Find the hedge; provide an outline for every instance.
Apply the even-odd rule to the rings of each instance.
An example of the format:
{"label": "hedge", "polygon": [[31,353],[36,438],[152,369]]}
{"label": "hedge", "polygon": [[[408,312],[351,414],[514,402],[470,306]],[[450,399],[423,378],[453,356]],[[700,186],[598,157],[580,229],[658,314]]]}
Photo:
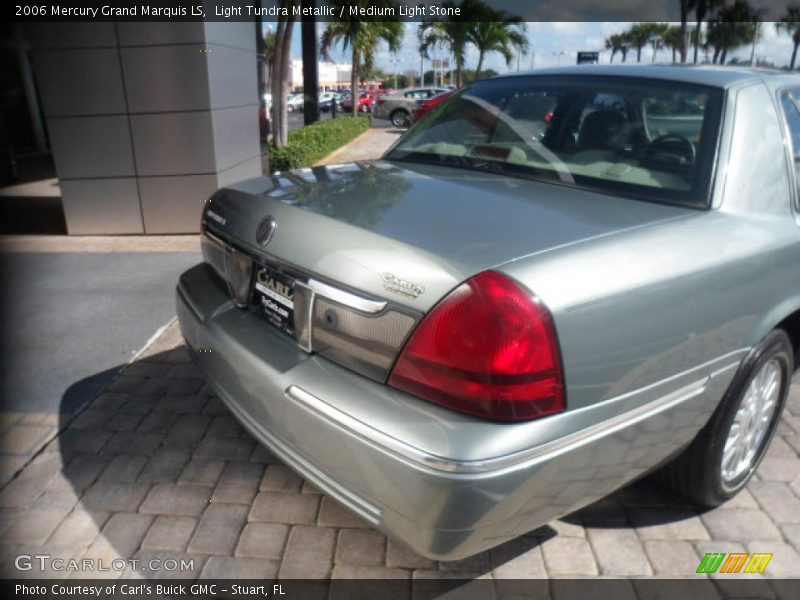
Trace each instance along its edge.
{"label": "hedge", "polygon": [[370,124],[370,118],[366,116],[343,116],[318,122],[289,132],[288,137],[288,144],[281,148],[276,148],[271,142],[269,160],[271,172],[282,171],[312,166],[333,151],[344,145],[368,129]]}

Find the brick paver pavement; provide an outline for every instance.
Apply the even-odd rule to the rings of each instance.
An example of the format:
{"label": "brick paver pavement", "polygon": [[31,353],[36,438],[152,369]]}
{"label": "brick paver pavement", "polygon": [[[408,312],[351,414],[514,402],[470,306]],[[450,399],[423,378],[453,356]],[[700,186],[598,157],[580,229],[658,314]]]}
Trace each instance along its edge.
{"label": "brick paver pavement", "polygon": [[[767,575],[800,578],[800,385],[793,385],[784,419],[761,469],[747,490],[726,505],[703,514],[645,479],[582,510],[479,555],[451,563],[430,561],[395,543],[289,470],[239,426],[190,360],[176,324],[172,325],[77,418],[61,425],[61,433],[0,491],[0,559],[5,577],[78,576],[69,572],[13,571],[11,558],[21,553],[47,553],[65,558],[169,558],[194,560],[193,569],[178,574],[187,577],[252,577],[319,578],[334,577],[495,578],[500,593],[516,593],[511,579],[551,577],[707,577],[693,572],[705,552],[774,552]],[[778,582],[765,580],[749,583],[757,597],[784,597]],[[715,576],[711,579],[722,591],[735,583]],[[139,574],[114,570],[100,575],[115,577]]]}

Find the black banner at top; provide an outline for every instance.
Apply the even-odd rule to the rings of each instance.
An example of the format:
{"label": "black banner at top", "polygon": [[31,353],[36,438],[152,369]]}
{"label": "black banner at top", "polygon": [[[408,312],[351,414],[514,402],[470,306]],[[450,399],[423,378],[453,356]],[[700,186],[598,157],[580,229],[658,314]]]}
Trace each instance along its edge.
{"label": "black banner at top", "polygon": [[[463,0],[395,0],[379,2],[360,0],[319,0],[302,3],[298,0],[115,0],[18,0],[5,6],[7,20],[65,22],[118,21],[174,21],[178,22],[219,21],[273,21],[293,17],[298,20],[311,14],[321,21],[356,20],[391,21],[419,21],[427,19],[476,20],[461,5]],[[496,11],[501,10],[524,21],[680,21],[680,0],[519,0],[483,0],[484,4]],[[777,21],[786,15],[792,0],[745,0],[760,21]],[[689,9],[688,20],[693,22],[694,11]]]}

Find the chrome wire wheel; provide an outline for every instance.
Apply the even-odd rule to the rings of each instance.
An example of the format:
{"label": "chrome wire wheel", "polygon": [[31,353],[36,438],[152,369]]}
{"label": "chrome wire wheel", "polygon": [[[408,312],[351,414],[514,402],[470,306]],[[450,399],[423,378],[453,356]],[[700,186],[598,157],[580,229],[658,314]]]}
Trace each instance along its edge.
{"label": "chrome wire wheel", "polygon": [[732,422],[722,454],[721,475],[723,485],[732,487],[752,470],[761,453],[762,443],[771,426],[780,398],[783,375],[781,363],[777,358],[773,358],[762,365],[750,381]]}
{"label": "chrome wire wheel", "polygon": [[699,505],[710,508],[716,507],[731,499],[748,484],[765,454],[776,431],[787,397],[790,378],[796,364],[794,348],[797,346],[783,329],[776,328],[769,332],[748,352],[710,418],[689,445],[657,474],[660,480]]}
{"label": "chrome wire wheel", "polygon": [[399,128],[402,127],[408,127],[410,124],[410,115],[406,111],[402,110],[397,110],[392,113],[390,118],[392,125]]}

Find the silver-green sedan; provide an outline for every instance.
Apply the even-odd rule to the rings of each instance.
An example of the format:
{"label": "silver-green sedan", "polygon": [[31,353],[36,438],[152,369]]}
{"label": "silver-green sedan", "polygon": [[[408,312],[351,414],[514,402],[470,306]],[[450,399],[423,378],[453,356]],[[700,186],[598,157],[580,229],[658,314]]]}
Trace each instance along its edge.
{"label": "silver-green sedan", "polygon": [[575,510],[652,471],[698,504],[714,507],[744,488],[765,453],[781,414],[800,341],[800,214],[797,165],[800,158],[800,77],[734,68],[589,66],[537,71],[479,81],[457,92],[409,130],[379,161],[301,170],[250,180],[219,190],[206,204],[202,217],[204,261],[181,276],[177,292],[178,313],[184,337],[214,389],[246,428],[296,471],[386,533],[432,559],[458,559],[489,548]]}
{"label": "silver-green sedan", "polygon": [[376,101],[373,110],[373,118],[387,119],[396,127],[408,127],[411,123],[413,113],[419,101],[431,98],[449,91],[446,87],[427,87],[423,88],[413,88],[400,90],[379,96]]}

